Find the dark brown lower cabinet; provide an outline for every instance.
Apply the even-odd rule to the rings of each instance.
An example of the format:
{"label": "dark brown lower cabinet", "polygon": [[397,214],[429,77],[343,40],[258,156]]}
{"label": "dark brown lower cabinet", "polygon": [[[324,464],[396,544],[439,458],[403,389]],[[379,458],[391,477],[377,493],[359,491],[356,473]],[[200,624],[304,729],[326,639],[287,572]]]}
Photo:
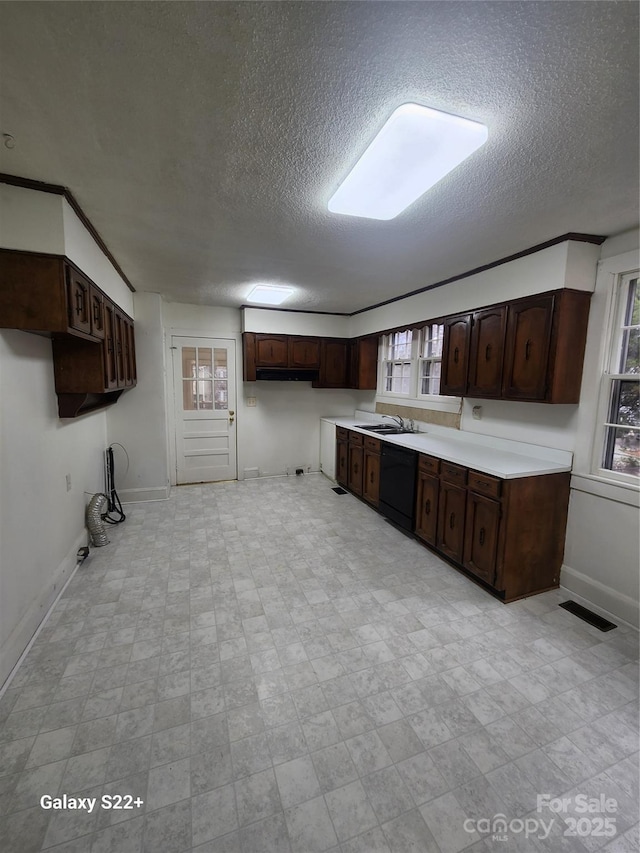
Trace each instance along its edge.
{"label": "dark brown lower cabinet", "polygon": [[364,442],[363,465],[363,486],[362,497],[372,505],[378,506],[379,502],[380,474],[380,439],[365,437]]}
{"label": "dark brown lower cabinet", "polygon": [[428,544],[435,546],[437,534],[437,523],[439,484],[438,476],[419,470],[418,475],[416,515],[416,534]]}
{"label": "dark brown lower cabinet", "polygon": [[419,458],[415,533],[422,541],[484,583],[506,602],[557,587],[563,558],[569,495],[570,472],[503,480],[499,478],[421,454]]}
{"label": "dark brown lower cabinet", "polygon": [[[349,490],[355,494],[361,496],[363,489],[363,474],[364,452],[362,442],[350,440],[349,444],[348,485]],[[361,435],[352,433],[352,435],[358,435],[358,438],[362,439]]]}
{"label": "dark brown lower cabinet", "polygon": [[[340,485],[348,486],[349,469],[348,462],[348,453],[349,447],[347,435],[348,431],[344,429],[338,428],[337,432],[336,453],[336,480]],[[341,437],[341,433],[346,434]]]}
{"label": "dark brown lower cabinet", "polygon": [[463,553],[466,501],[466,488],[441,480],[440,484],[437,535],[437,549],[456,562],[461,562]]}
{"label": "dark brown lower cabinet", "polygon": [[469,491],[467,496],[466,509],[466,519],[464,541],[464,567],[485,582],[491,585],[495,584],[498,539],[501,511],[500,503]]}

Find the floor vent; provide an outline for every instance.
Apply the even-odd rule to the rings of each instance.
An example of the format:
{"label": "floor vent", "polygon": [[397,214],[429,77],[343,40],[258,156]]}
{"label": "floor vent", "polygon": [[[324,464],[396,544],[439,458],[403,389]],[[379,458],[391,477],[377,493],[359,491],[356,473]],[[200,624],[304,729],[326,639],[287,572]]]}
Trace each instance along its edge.
{"label": "floor vent", "polygon": [[566,602],[560,603],[560,607],[570,612],[576,616],[597,628],[601,631],[606,632],[616,628],[618,626],[577,603],[570,600]]}
{"label": "floor vent", "polygon": [[336,494],[341,495],[347,494],[347,491],[340,487],[333,487],[332,489]]}

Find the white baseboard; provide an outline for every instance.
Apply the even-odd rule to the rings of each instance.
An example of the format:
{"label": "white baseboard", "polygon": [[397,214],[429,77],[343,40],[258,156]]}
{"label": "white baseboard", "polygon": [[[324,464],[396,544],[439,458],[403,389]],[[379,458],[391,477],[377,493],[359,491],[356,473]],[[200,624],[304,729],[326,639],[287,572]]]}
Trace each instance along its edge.
{"label": "white baseboard", "polygon": [[609,587],[569,566],[563,564],[560,577],[560,587],[575,596],[583,599],[586,605],[591,605],[612,621],[622,621],[637,630],[640,626],[640,605],[638,601]]}
{"label": "white baseboard", "polygon": [[77,538],[64,559],[57,568],[48,582],[39,592],[0,649],[0,693],[9,685],[5,683],[13,673],[23,654],[36,634],[47,619],[53,605],[73,575],[78,565],[77,553],[79,549],[87,545],[87,530],[83,531]]}
{"label": "white baseboard", "polygon": [[170,485],[159,487],[139,488],[123,490],[118,493],[122,503],[129,503],[168,500],[170,493]]}

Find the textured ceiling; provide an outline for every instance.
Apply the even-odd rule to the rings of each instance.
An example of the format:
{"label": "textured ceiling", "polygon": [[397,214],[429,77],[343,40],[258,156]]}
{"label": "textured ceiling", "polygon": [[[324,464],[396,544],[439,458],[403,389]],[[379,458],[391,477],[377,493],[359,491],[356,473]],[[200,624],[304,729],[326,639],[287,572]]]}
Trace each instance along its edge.
{"label": "textured ceiling", "polygon": [[[0,147],[0,171],[69,187],[137,290],[159,291],[173,301],[240,306],[253,280],[292,284],[299,290],[286,308],[350,312],[460,273],[571,231],[610,235],[638,224],[638,4],[630,2],[307,2],[4,2],[0,3],[0,132],[15,136],[15,148]],[[337,185],[394,107],[411,100],[486,123],[490,131],[488,144],[396,219],[384,222],[329,215],[325,204]]]}

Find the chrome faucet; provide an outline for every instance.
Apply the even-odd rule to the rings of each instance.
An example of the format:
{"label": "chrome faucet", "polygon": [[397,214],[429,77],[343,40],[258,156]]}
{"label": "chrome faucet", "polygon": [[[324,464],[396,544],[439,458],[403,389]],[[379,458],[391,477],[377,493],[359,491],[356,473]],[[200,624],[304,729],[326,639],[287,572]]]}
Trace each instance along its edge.
{"label": "chrome faucet", "polygon": [[400,429],[405,430],[407,429],[404,420],[401,416],[396,416],[383,414],[382,417],[387,418],[394,420]]}

